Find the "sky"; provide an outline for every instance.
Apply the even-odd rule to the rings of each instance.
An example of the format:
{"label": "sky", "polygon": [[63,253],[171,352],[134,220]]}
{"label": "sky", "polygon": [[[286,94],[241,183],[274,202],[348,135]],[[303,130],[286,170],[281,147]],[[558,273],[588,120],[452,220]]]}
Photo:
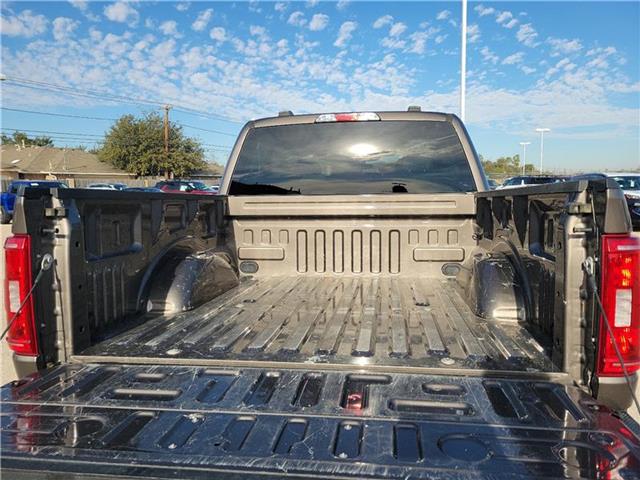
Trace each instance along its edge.
{"label": "sky", "polygon": [[[161,111],[161,104],[171,104],[170,118],[184,125],[185,133],[204,142],[208,159],[223,164],[243,122],[289,109],[296,113],[351,111],[404,110],[410,105],[420,105],[423,110],[459,113],[461,2],[361,2],[357,1],[243,2],[183,2],[117,1],[112,3],[72,0],[68,2],[2,1],[0,23],[2,130],[6,134],[15,129],[52,133],[58,145],[92,145],[119,115]],[[527,163],[540,164],[540,141],[535,128],[550,128],[544,139],[544,168],[559,171],[640,169],[640,2],[469,2],[468,22],[466,124],[478,152],[489,159],[523,152],[519,142],[528,142]],[[74,117],[25,113],[34,111]]]}

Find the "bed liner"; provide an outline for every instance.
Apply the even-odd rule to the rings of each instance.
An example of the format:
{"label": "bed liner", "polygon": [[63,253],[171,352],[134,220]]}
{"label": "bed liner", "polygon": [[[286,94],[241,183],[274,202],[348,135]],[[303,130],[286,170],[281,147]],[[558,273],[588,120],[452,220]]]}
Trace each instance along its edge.
{"label": "bed liner", "polygon": [[133,362],[138,358],[155,359],[171,363],[178,359],[253,361],[355,365],[477,369],[499,371],[553,372],[558,370],[549,359],[543,335],[535,335],[520,323],[488,321],[475,315],[464,301],[454,280],[377,277],[271,277],[266,279],[248,279],[235,288],[194,310],[169,317],[151,318],[141,325],[99,342],[75,357]]}
{"label": "bed liner", "polygon": [[330,478],[459,479],[482,478],[503,479],[526,478],[637,478],[640,465],[640,447],[635,422],[619,417],[573,386],[540,381],[415,374],[370,375],[321,370],[305,371],[285,369],[219,368],[167,366],[67,364],[2,387],[1,435],[3,472],[10,478],[112,478]]}

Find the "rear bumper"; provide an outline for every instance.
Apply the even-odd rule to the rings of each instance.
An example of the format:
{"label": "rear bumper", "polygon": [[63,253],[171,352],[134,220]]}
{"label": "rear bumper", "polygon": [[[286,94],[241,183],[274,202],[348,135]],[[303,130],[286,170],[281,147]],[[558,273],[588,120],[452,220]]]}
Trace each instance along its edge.
{"label": "rear bumper", "polygon": [[18,379],[22,378],[28,375],[30,375],[38,371],[37,358],[32,356],[23,356],[13,353],[13,362],[16,374]]}
{"label": "rear bumper", "polygon": [[[597,399],[611,408],[618,410],[626,410],[632,406],[632,397],[624,377],[604,377],[599,379],[599,383]],[[638,374],[636,373],[630,376],[631,384],[634,391],[637,391],[638,381]]]}

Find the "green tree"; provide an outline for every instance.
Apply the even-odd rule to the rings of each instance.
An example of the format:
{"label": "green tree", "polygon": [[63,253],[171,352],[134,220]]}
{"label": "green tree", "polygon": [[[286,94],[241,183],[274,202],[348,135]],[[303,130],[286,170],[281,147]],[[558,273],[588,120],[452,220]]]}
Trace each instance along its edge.
{"label": "green tree", "polygon": [[106,134],[104,143],[98,152],[98,158],[116,167],[137,175],[168,175],[169,171],[178,177],[188,176],[191,172],[205,167],[203,148],[197,140],[185,136],[180,126],[170,121],[169,128],[169,154],[165,153],[163,120],[157,113],[151,113],[139,119],[131,115],[125,115],[118,119]]}
{"label": "green tree", "polygon": [[[517,154],[511,157],[501,157],[493,161],[485,159],[481,156],[481,161],[486,173],[490,175],[516,175],[522,173],[522,166],[520,162],[520,156]],[[525,164],[525,174],[532,174],[535,170],[533,164]]]}
{"label": "green tree", "polygon": [[32,138],[25,133],[17,131],[12,134],[12,136],[8,136],[3,134],[0,139],[2,144],[14,144],[22,146],[35,146],[50,147],[54,146],[53,140],[49,137],[45,136],[39,136]]}

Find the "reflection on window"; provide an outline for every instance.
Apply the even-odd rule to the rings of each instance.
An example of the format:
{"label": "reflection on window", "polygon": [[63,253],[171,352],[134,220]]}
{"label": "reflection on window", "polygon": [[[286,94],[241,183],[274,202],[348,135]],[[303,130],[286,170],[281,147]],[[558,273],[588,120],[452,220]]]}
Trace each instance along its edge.
{"label": "reflection on window", "polygon": [[363,194],[465,192],[476,190],[470,167],[457,134],[450,123],[439,121],[372,121],[364,122],[305,124],[255,128],[249,132],[241,150],[232,178],[230,195],[289,194]]}

